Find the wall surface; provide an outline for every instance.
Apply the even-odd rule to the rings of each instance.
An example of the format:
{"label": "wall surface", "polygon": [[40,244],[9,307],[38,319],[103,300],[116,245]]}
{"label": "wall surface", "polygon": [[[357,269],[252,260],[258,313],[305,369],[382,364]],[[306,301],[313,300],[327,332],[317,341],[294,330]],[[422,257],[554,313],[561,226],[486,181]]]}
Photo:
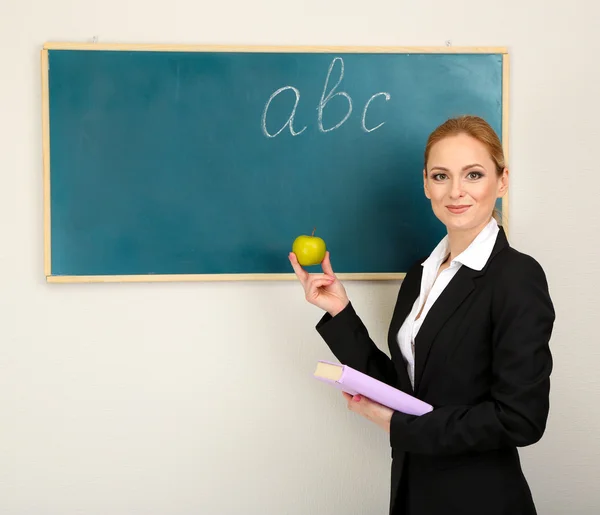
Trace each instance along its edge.
{"label": "wall surface", "polygon": [[[590,515],[600,512],[600,452],[598,291],[600,271],[597,155],[600,136],[598,4],[590,0],[562,2],[508,0],[494,3],[471,0],[403,2],[303,1],[143,2],[139,0],[72,1],[2,0],[0,7],[0,235],[0,511],[3,515],[260,514],[386,514],[388,500],[390,455],[386,435],[375,426],[347,411],[342,397],[310,378],[316,360],[332,357],[313,327],[322,313],[306,303],[297,282],[47,285],[43,277],[40,49],[45,41],[77,41],[214,44],[407,45],[507,46],[511,52],[510,236],[513,246],[536,257],[546,269],[557,311],[553,348],[552,410],[547,433],[540,443],[522,451],[523,464],[542,515]],[[347,282],[350,297],[381,349],[399,284],[395,283]]]}

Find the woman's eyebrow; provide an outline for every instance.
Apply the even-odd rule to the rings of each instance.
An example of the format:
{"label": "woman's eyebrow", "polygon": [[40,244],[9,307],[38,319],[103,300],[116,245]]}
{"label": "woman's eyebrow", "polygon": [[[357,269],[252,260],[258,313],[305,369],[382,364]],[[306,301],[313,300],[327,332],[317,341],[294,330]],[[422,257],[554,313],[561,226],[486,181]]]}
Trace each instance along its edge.
{"label": "woman's eyebrow", "polygon": [[462,170],[464,171],[470,168],[477,167],[483,168],[485,169],[482,164],[477,163],[473,163],[463,167]]}
{"label": "woman's eyebrow", "polygon": [[[477,163],[474,163],[467,165],[462,168],[462,171],[466,171],[468,169],[475,167],[485,168],[481,164]],[[441,166],[435,166],[430,169],[430,171],[437,170],[447,172],[451,171],[449,169]]]}

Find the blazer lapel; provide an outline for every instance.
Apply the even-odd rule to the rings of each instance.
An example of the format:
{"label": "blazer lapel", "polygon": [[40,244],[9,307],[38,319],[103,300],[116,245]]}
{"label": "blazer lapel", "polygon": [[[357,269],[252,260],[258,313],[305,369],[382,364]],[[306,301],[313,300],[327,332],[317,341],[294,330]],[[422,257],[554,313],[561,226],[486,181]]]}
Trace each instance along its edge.
{"label": "blazer lapel", "polygon": [[438,298],[431,307],[423,322],[415,340],[415,391],[418,391],[423,373],[434,339],[446,322],[455,311],[466,299],[474,289],[473,274],[473,270],[463,266],[459,270]]}
{"label": "blazer lapel", "polygon": [[421,280],[423,269],[419,260],[418,265],[406,275],[399,293],[388,331],[388,343],[392,360],[395,366],[398,378],[398,382],[402,390],[406,392],[413,392],[413,390],[404,359],[400,350],[397,338],[400,327],[410,312],[415,301],[420,291]]}
{"label": "blazer lapel", "polygon": [[508,245],[504,231],[501,226],[496,241],[490,257],[482,270],[478,271],[462,266],[431,307],[415,339],[415,392],[418,392],[422,376],[429,357],[433,341],[446,322],[467,298],[475,288],[475,278],[485,274],[490,263],[497,253]]}

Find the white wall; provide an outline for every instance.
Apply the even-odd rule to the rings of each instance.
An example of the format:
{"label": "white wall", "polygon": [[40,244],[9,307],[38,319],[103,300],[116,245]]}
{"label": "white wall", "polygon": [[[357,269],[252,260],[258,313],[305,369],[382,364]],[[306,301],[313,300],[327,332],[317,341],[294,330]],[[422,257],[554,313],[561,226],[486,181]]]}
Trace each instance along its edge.
{"label": "white wall", "polygon": [[[93,1],[1,0],[0,7],[0,513],[4,515],[259,514],[385,514],[388,502],[389,456],[387,437],[376,427],[348,412],[341,397],[310,378],[316,360],[331,356],[313,328],[321,313],[305,303],[298,283],[235,283],[48,285],[43,278],[41,123],[39,50],[49,40],[118,42],[394,45],[507,45],[511,53],[511,242],[537,258],[547,271],[558,316],[552,345],[556,362],[552,390],[552,410],[547,434],[539,444],[523,451],[523,463],[542,515],[599,514],[600,447],[598,301],[600,236],[598,151],[600,135],[599,8],[594,0],[562,2],[507,0],[502,2],[421,0],[417,2],[340,0],[292,2],[268,0],[219,2],[116,0]],[[382,349],[398,283],[347,283],[348,292]]]}

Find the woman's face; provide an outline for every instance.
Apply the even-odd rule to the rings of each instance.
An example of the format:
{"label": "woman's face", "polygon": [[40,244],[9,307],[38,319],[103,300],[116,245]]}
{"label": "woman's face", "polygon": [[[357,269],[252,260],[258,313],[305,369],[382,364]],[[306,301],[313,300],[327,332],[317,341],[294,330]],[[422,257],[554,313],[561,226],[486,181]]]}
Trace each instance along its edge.
{"label": "woman's face", "polygon": [[502,176],[498,176],[495,165],[486,147],[476,139],[464,133],[442,139],[432,146],[424,174],[424,182],[425,194],[431,201],[433,211],[440,221],[446,225],[448,231],[460,231],[479,230],[489,222],[497,199],[505,194],[508,187],[508,170],[504,170]]}

